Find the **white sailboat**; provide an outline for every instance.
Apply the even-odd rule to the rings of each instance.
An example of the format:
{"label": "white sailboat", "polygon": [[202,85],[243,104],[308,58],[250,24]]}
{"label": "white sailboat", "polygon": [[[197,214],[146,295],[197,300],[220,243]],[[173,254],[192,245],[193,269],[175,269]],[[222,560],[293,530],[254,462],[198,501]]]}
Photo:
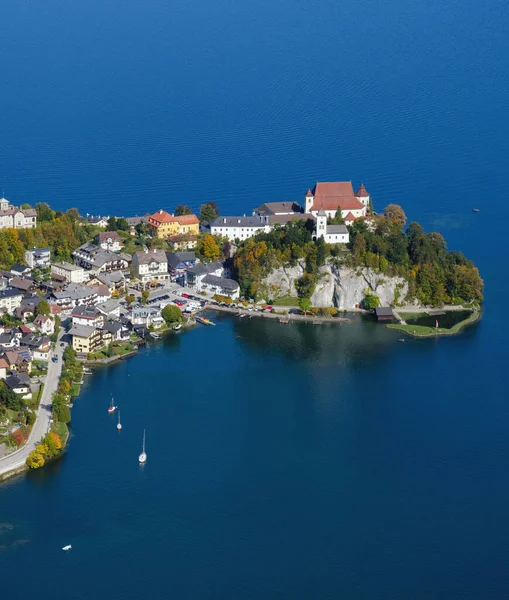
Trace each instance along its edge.
{"label": "white sailboat", "polygon": [[113,396],[112,396],[109,408],[108,409],[108,413],[113,413],[116,409],[117,408],[114,404],[114,401]]}
{"label": "white sailboat", "polygon": [[141,464],[145,463],[147,459],[147,455],[145,451],[145,431],[144,429],[143,440],[142,452],[139,456],[139,463]]}
{"label": "white sailboat", "polygon": [[122,428],[122,426],[120,420],[120,410],[118,413],[118,418],[117,429],[119,432]]}
{"label": "white sailboat", "polygon": [[70,545],[67,545],[63,547],[62,548],[63,551],[68,551],[72,549],[72,545],[68,544]]}

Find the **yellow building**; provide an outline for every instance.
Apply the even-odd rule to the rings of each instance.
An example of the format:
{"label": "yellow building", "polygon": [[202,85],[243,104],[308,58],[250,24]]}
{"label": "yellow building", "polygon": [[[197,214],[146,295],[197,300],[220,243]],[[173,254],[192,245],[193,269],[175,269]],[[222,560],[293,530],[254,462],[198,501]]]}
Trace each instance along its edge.
{"label": "yellow building", "polygon": [[186,234],[192,234],[197,235],[199,232],[199,220],[195,214],[174,216],[163,210],[159,210],[148,218],[147,222],[150,227],[158,238],[165,238],[170,236]]}
{"label": "yellow building", "polygon": [[112,335],[108,331],[84,325],[74,325],[69,332],[72,338],[72,348],[79,354],[86,354],[100,350],[109,344],[112,340]]}

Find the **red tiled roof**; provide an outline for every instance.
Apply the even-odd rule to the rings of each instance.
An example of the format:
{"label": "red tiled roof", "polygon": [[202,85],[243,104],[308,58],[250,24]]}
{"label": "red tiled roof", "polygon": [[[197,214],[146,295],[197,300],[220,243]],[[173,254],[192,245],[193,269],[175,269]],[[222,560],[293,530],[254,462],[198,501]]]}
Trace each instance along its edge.
{"label": "red tiled roof", "polygon": [[319,210],[321,207],[328,211],[335,210],[339,207],[343,210],[356,210],[363,209],[364,205],[354,195],[351,182],[318,182],[314,189],[314,198],[312,210]]}
{"label": "red tiled roof", "polygon": [[359,198],[362,197],[369,197],[369,194],[363,184],[361,184],[359,188],[355,194],[355,196]]}
{"label": "red tiled roof", "polygon": [[308,188],[308,190],[306,194],[306,197],[311,196],[313,195],[310,188]]}
{"label": "red tiled roof", "polygon": [[148,218],[148,222],[153,225],[158,226],[161,224],[166,223],[175,222],[176,218],[167,212],[163,210],[159,210]]}
{"label": "red tiled roof", "polygon": [[9,365],[5,359],[1,358],[0,359],[0,368],[5,368],[5,369],[9,367]]}
{"label": "red tiled roof", "polygon": [[184,225],[199,224],[199,220],[195,214],[190,214],[186,215],[182,215],[174,218],[177,220],[180,225]]}
{"label": "red tiled roof", "polygon": [[344,216],[344,221],[355,221],[356,217],[350,212],[349,211],[345,217]]}

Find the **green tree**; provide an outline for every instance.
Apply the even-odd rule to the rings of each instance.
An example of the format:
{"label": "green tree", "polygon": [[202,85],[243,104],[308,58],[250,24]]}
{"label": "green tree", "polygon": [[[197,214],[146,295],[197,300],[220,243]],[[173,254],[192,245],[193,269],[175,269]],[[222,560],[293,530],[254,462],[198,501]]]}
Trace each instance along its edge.
{"label": "green tree", "polygon": [[121,218],[117,218],[116,223],[117,231],[129,231],[130,227],[127,221],[124,217],[119,217]]}
{"label": "green tree", "polygon": [[199,218],[200,222],[211,222],[219,216],[219,211],[216,202],[208,202],[200,206],[200,214]]}
{"label": "green tree", "polygon": [[68,209],[65,213],[67,217],[73,221],[81,221],[81,216],[78,210],[78,209],[73,207],[73,208]]}
{"label": "green tree", "polygon": [[161,314],[166,323],[169,325],[177,323],[181,323],[183,321],[183,317],[181,309],[177,306],[169,304],[162,309]]}
{"label": "green tree", "polygon": [[147,304],[150,294],[151,293],[147,290],[143,290],[141,293],[141,300],[142,304]]}
{"label": "green tree", "polygon": [[366,293],[366,294],[363,301],[364,308],[367,310],[373,310],[378,307],[379,307],[380,303],[380,300],[378,296],[372,293]]}
{"label": "green tree", "polygon": [[26,461],[27,466],[31,469],[36,469],[42,467],[45,463],[45,459],[43,455],[35,450],[29,454],[29,455]]}
{"label": "green tree", "polygon": [[39,303],[35,308],[35,313],[38,317],[39,315],[43,316],[49,316],[51,312],[50,306],[48,302],[49,301],[42,299]]}
{"label": "green tree", "polygon": [[175,212],[175,216],[179,216],[192,214],[192,211],[190,207],[186,205],[180,204],[176,206]]}
{"label": "green tree", "polygon": [[301,297],[299,300],[299,307],[302,312],[307,312],[311,310],[312,309],[312,305],[310,299],[305,297]]}
{"label": "green tree", "polygon": [[65,404],[61,404],[54,408],[54,416],[57,421],[64,423],[70,423],[71,417],[69,407]]}
{"label": "green tree", "polygon": [[110,216],[108,220],[108,224],[107,227],[108,231],[116,231],[118,227],[117,224],[117,218],[114,216]]}
{"label": "green tree", "polygon": [[334,217],[329,222],[333,225],[341,225],[345,223],[344,219],[341,212],[341,207],[338,207]]}
{"label": "green tree", "polygon": [[4,381],[0,381],[0,403],[6,407],[11,410],[18,411],[23,408],[23,402],[20,396],[19,396],[9,388],[7,386]]}
{"label": "green tree", "polygon": [[54,212],[46,202],[40,202],[35,205],[35,207],[37,214],[37,219],[39,223],[46,221],[52,221],[55,217],[55,210]]}

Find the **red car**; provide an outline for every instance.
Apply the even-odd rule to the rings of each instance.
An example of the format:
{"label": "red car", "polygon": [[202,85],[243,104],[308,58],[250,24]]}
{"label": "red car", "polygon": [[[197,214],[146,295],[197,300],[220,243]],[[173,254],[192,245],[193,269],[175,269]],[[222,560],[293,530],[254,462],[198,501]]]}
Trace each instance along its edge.
{"label": "red car", "polygon": [[185,298],[189,298],[190,297],[189,294],[185,293],[182,293],[181,296]]}
{"label": "red car", "polygon": [[273,307],[271,306],[267,306],[266,305],[265,310],[270,311],[271,311]]}
{"label": "red car", "polygon": [[175,304],[180,307],[184,306],[184,303],[180,301],[176,301]]}

